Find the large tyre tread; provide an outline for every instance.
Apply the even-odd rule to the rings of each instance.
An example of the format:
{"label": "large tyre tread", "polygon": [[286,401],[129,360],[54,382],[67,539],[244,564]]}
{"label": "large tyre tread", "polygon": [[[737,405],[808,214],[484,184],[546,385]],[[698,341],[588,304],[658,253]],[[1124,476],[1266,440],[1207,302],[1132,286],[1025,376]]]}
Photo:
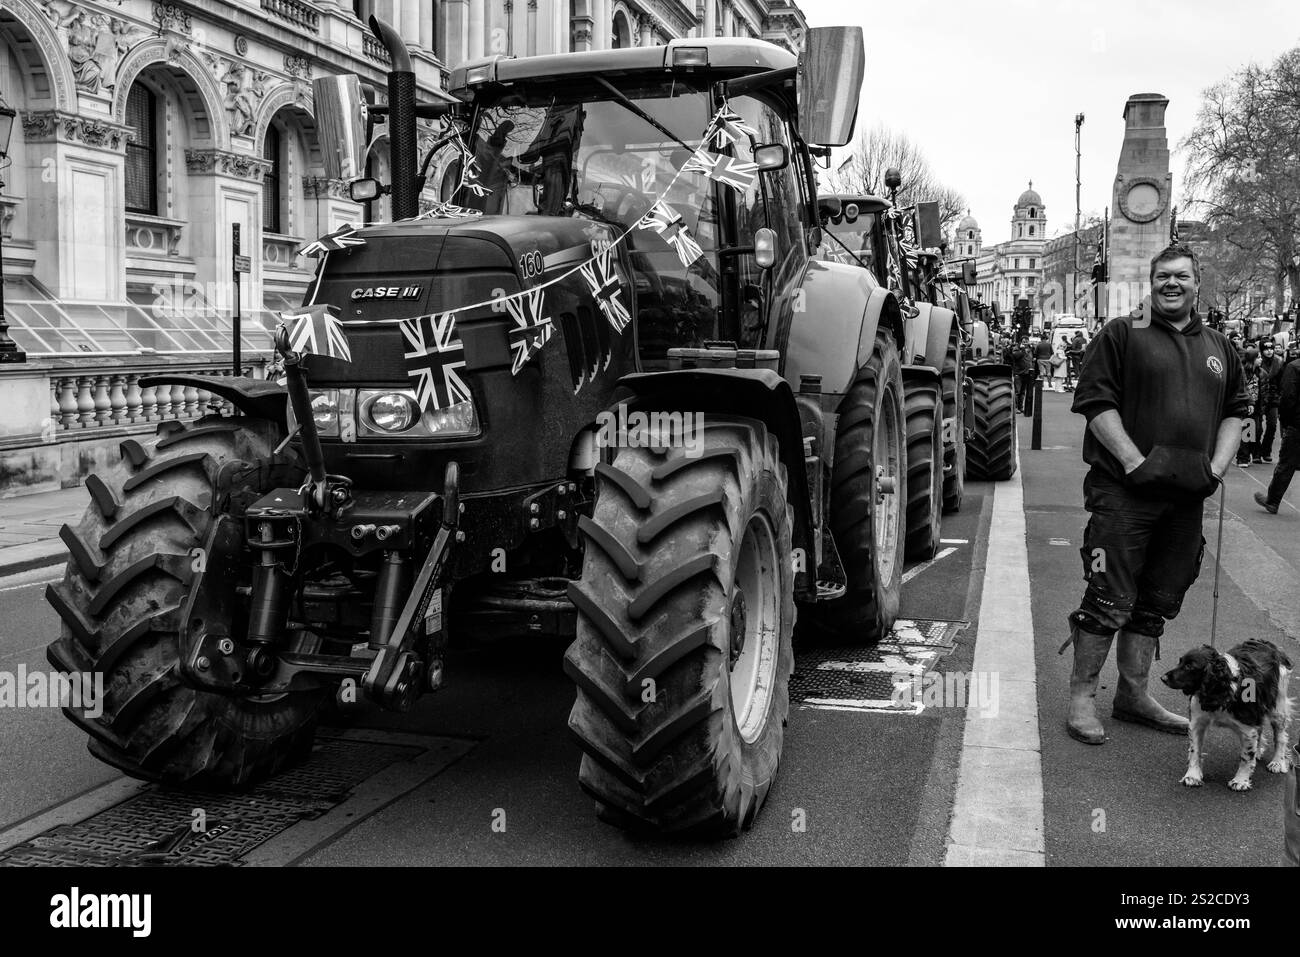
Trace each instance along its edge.
{"label": "large tyre tread", "polygon": [[[614,464],[598,466],[598,500],[592,517],[582,523],[588,546],[583,580],[569,585],[580,623],[577,637],[565,657],[564,667],[578,688],[568,726],[583,750],[579,784],[596,799],[600,818],[630,830],[717,835],[735,833],[750,824],[772,781],[781,736],[777,729],[754,746],[765,753],[766,778],[747,781],[718,742],[731,731],[729,693],[725,679],[727,620],[706,610],[724,597],[729,570],[716,550],[723,537],[738,545],[745,519],[739,517],[745,474],[770,472],[786,488],[776,442],[759,421],[736,419],[706,425],[704,454],[692,459],[651,448],[621,450]],[[789,705],[783,691],[792,663],[787,640],[780,653],[781,692],[772,702],[768,722],[783,726]],[[641,700],[646,679],[655,681],[658,692],[650,702]],[[791,512],[782,497],[786,532]],[[792,595],[784,599],[792,623]],[[766,755],[774,739],[777,755]]]}
{"label": "large tyre tread", "polygon": [[[943,492],[941,424],[942,398],[938,389],[928,386],[909,389],[905,397],[905,414],[907,445],[907,491],[905,556],[912,560],[929,560],[937,552],[939,542]],[[937,456],[940,469],[937,484],[933,472]]]}
{"label": "large tyre tread", "polygon": [[1009,378],[985,378],[975,379],[974,386],[975,428],[967,449],[967,478],[978,481],[1003,481],[1012,478],[1016,467],[1016,418],[1013,386]]}
{"label": "large tyre tread", "polygon": [[[72,556],[62,581],[49,587],[45,595],[63,623],[60,636],[46,651],[51,664],[64,670],[103,673],[105,690],[102,713],[92,719],[82,710],[64,707],[66,716],[89,734],[89,749],[99,759],[135,777],[172,784],[211,788],[242,787],[256,782],[305,754],[313,737],[319,692],[294,693],[265,701],[232,698],[191,689],[180,682],[177,639],[180,609],[193,577],[193,549],[202,546],[214,514],[263,491],[281,467],[298,474],[284,459],[275,468],[247,468],[247,463],[270,462],[276,436],[272,424],[243,418],[201,420],[195,425],[165,422],[152,440],[124,439],[120,444],[122,462],[86,480],[91,502],[80,524],[60,532]],[[241,463],[252,484],[225,487],[234,463]]]}

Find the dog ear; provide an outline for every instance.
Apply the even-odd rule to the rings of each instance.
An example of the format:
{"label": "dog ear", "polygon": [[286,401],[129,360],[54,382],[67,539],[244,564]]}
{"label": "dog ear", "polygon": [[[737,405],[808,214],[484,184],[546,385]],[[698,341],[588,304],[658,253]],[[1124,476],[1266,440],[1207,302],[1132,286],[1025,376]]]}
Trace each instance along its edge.
{"label": "dog ear", "polygon": [[1231,688],[1232,675],[1226,659],[1221,655],[1215,653],[1207,663],[1203,676],[1199,693],[1202,707],[1206,710],[1223,710],[1233,703],[1233,696]]}

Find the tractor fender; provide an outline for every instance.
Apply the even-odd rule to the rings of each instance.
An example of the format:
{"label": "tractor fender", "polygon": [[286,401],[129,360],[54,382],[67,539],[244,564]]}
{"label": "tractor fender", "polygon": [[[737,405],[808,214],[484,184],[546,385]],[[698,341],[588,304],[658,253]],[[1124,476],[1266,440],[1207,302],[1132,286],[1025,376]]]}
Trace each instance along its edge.
{"label": "tractor fender", "polygon": [[288,392],[285,387],[273,381],[248,377],[225,377],[186,373],[160,373],[140,378],[139,386],[146,387],[163,384],[181,385],[205,390],[231,402],[238,410],[251,417],[268,420],[277,425],[283,434],[287,433]]}
{"label": "tractor fender", "polygon": [[688,369],[624,375],[617,382],[610,411],[616,414],[620,403],[630,407],[699,412],[707,419],[710,414],[729,415],[758,419],[778,438],[781,459],[787,470],[788,486],[794,514],[794,547],[803,549],[806,556],[814,556],[813,520],[804,459],[803,429],[794,394],[789,385],[777,372],[769,369]]}
{"label": "tractor fender", "polygon": [[907,327],[903,355],[905,362],[942,368],[946,355],[955,335],[956,314],[950,309],[925,303],[917,303],[918,315],[905,323]]}
{"label": "tractor fender", "polygon": [[989,330],[987,324],[981,321],[973,324],[971,336],[972,356],[977,360],[988,357],[991,349]]}
{"label": "tractor fender", "polygon": [[983,362],[981,363],[970,363],[965,366],[966,375],[970,378],[984,378],[1005,377],[1010,378],[1012,373],[1011,366],[1001,363]]}
{"label": "tractor fender", "polygon": [[922,365],[903,365],[902,370],[905,390],[916,384],[929,385],[934,385],[941,388],[942,379],[940,370],[934,366]]}
{"label": "tractor fender", "polygon": [[810,264],[799,292],[787,342],[784,372],[788,382],[800,382],[800,375],[821,375],[823,393],[842,395],[847,393],[858,370],[870,359],[879,327],[889,328],[902,350],[904,327],[898,301],[890,291],[877,283],[868,270],[844,264],[815,261]]}

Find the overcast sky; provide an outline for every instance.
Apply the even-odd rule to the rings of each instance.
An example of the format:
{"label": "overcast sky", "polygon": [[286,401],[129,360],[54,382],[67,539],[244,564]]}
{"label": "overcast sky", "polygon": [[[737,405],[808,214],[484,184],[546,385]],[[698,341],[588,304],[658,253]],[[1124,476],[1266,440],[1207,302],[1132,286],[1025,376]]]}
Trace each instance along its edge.
{"label": "overcast sky", "polygon": [[878,121],[906,133],[921,146],[942,180],[966,196],[986,244],[1009,240],[1012,206],[1031,178],[1045,205],[1050,236],[1073,226],[1075,204],[1074,116],[1082,111],[1082,208],[1085,216],[1109,206],[1124,128],[1122,111],[1129,94],[1159,92],[1170,100],[1166,116],[1176,203],[1183,203],[1182,160],[1176,146],[1194,125],[1203,90],[1249,62],[1267,63],[1300,42],[1300,0],[895,0],[797,0],[811,26],[855,24],[865,28],[866,71],[856,133]]}

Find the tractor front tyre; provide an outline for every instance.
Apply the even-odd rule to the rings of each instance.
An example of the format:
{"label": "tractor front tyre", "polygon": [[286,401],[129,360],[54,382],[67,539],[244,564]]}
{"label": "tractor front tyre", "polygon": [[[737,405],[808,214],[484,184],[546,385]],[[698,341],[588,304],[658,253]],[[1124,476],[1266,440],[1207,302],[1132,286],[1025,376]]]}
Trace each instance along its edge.
{"label": "tractor front tyre", "polygon": [[276,427],[264,420],[213,417],[190,424],[163,422],[156,437],[143,442],[129,437],[121,443],[122,460],[86,481],[91,501],[78,526],[64,525],[61,535],[71,555],[62,581],[47,588],[46,596],[62,620],[60,637],[46,649],[50,663],[65,672],[103,676],[103,699],[63,709],[66,716],[89,734],[91,754],[132,776],[168,784],[220,789],[246,786],[309,754],[323,691],[297,692],[262,699],[232,697],[195,690],[182,683],[179,672],[181,610],[196,570],[217,558],[202,551],[217,515],[241,516],[250,503],[272,488],[301,481],[301,470],[272,453],[278,438]]}
{"label": "tractor front tyre", "polygon": [[942,398],[938,385],[913,383],[906,387],[905,406],[907,445],[907,501],[905,555],[908,560],[929,560],[937,553],[940,544],[942,503],[944,484],[942,426]]}
{"label": "tractor front tyre", "polygon": [[967,479],[974,481],[1003,481],[1011,478],[1016,470],[1016,414],[1013,382],[1010,377],[990,377],[973,377],[974,428],[967,446]]}
{"label": "tractor front tyre", "polygon": [[612,465],[597,465],[598,493],[592,517],[579,520],[586,544],[582,578],[568,589],[578,613],[576,638],[565,655],[564,668],[578,686],[568,725],[583,750],[578,783],[596,800],[598,817],[628,830],[729,837],[752,825],[777,773],[787,715],[794,618],[791,508],[777,441],[758,420],[712,417],[703,431],[702,453],[666,448],[669,436],[641,433],[637,446],[619,449]]}
{"label": "tractor front tyre", "polygon": [[887,634],[897,617],[904,560],[906,502],[908,498],[907,456],[902,371],[895,341],[887,331],[879,332],[871,356],[858,373],[840,405],[831,482],[829,523],[847,580],[845,595],[813,605],[821,633],[834,644],[872,644]]}

